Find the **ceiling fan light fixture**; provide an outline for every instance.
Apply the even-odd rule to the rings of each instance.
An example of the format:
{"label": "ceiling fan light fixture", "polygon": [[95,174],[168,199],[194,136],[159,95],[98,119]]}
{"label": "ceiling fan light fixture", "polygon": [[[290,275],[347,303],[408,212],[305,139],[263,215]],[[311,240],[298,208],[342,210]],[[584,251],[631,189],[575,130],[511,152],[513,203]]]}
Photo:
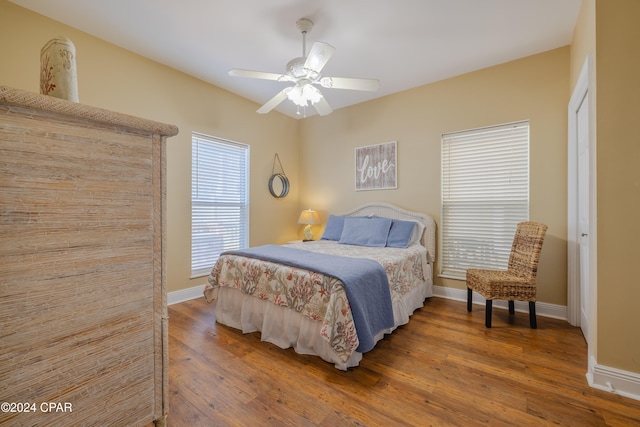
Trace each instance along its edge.
{"label": "ceiling fan light fixture", "polygon": [[335,48],[327,43],[316,41],[307,55],[306,48],[306,36],[313,26],[313,22],[303,17],[296,23],[302,34],[302,56],[289,61],[286,67],[286,74],[279,74],[266,72],[238,69],[233,69],[228,72],[230,76],[255,78],[283,82],[294,82],[294,86],[289,86],[283,89],[259,108],[257,112],[261,114],[266,114],[286,99],[292,101],[298,108],[299,115],[299,107],[313,106],[319,115],[328,115],[333,111],[318,88],[312,85],[318,84],[326,88],[348,89],[353,90],[376,91],[380,85],[378,80],[368,79],[333,77],[320,77],[326,64],[335,52]]}
{"label": "ceiling fan light fixture", "polygon": [[303,85],[297,85],[287,92],[287,97],[295,104],[299,106],[304,107],[315,104],[320,101],[322,96],[320,91],[315,87],[308,83]]}

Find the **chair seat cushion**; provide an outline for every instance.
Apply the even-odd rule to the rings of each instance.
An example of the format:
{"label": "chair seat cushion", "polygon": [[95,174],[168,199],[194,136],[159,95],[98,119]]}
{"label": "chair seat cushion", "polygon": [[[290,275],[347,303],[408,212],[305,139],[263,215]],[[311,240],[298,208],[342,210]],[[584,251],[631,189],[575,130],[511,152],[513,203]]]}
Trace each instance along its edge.
{"label": "chair seat cushion", "polygon": [[486,299],[499,299],[525,301],[536,301],[536,291],[535,280],[532,281],[510,273],[506,271],[475,269],[468,269],[466,276],[467,287],[483,296]]}

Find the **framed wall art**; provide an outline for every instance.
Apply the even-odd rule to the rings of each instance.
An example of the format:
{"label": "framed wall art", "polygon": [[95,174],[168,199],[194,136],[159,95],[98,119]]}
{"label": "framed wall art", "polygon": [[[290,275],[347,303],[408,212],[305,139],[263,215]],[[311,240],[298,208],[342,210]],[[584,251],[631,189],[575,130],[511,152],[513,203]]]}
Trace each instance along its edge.
{"label": "framed wall art", "polygon": [[397,189],[397,143],[395,141],[385,143],[355,148],[355,191],[387,189]]}

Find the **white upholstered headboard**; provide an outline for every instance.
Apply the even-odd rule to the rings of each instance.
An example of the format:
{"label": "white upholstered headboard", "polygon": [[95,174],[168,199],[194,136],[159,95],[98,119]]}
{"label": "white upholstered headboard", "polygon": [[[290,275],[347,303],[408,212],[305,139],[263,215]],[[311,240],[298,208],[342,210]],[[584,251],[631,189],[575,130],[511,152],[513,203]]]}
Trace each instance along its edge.
{"label": "white upholstered headboard", "polygon": [[430,216],[423,213],[409,211],[391,204],[383,202],[373,202],[361,206],[340,215],[347,216],[364,216],[373,215],[388,218],[403,220],[407,220],[418,221],[425,225],[425,229],[421,241],[422,245],[427,248],[428,259],[430,263],[434,263],[436,259],[436,224],[434,219]]}

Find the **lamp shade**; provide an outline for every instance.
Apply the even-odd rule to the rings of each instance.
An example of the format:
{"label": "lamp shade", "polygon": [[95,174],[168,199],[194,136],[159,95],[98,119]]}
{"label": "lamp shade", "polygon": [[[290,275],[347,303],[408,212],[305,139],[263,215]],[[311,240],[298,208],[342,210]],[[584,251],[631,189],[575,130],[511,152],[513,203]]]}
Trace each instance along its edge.
{"label": "lamp shade", "polygon": [[305,224],[309,225],[318,224],[319,222],[319,217],[317,212],[313,210],[309,209],[305,210],[303,210],[300,215],[298,221],[299,224]]}

